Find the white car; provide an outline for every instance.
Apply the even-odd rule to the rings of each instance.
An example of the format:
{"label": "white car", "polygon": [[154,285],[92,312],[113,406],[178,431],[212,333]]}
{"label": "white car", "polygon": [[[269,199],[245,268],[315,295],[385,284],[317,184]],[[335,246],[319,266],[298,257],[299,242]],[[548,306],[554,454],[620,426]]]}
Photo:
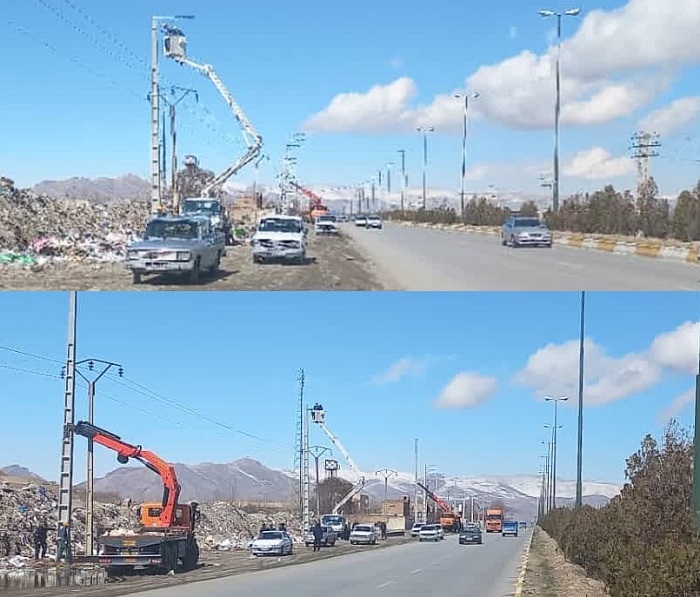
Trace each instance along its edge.
{"label": "white car", "polygon": [[314,222],[314,230],[316,234],[331,234],[338,235],[340,231],[338,224],[338,219],[333,215],[321,215],[316,218]]}
{"label": "white car", "polygon": [[440,524],[427,524],[423,525],[419,532],[419,542],[428,541],[432,541],[437,542],[444,539],[444,532]]}
{"label": "white car", "polygon": [[377,534],[373,524],[358,524],[352,531],[349,538],[351,545],[363,544],[370,545],[375,545],[377,542]]}
{"label": "white car", "polygon": [[253,262],[258,263],[268,260],[275,260],[294,261],[298,263],[304,263],[306,259],[307,236],[305,227],[301,218],[297,216],[274,215],[262,218],[251,240],[251,249]]}
{"label": "white car", "polygon": [[251,544],[251,553],[256,556],[269,555],[276,555],[280,556],[293,554],[293,542],[290,536],[285,531],[263,531],[258,536]]}
{"label": "white car", "polygon": [[357,215],[354,219],[355,226],[360,227],[366,227],[367,225],[367,217],[362,215]]}
{"label": "white car", "polygon": [[421,529],[424,525],[423,523],[414,523],[410,531],[411,538],[412,537],[418,537]]}
{"label": "white car", "polygon": [[369,229],[383,229],[383,224],[382,220],[379,216],[373,215],[367,217],[367,221],[366,226]]}

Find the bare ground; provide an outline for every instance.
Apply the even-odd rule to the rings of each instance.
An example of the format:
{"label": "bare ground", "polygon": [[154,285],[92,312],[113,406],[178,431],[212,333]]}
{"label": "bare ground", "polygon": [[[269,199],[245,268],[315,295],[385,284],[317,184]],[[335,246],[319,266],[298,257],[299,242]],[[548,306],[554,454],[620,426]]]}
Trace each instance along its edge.
{"label": "bare ground", "polygon": [[348,237],[316,237],[312,235],[308,252],[307,263],[302,265],[266,264],[253,264],[248,246],[228,247],[228,254],[222,261],[221,271],[217,274],[204,277],[201,284],[194,287],[183,283],[182,279],[162,276],[147,278],[141,285],[133,285],[130,274],[121,263],[67,263],[43,266],[32,271],[11,265],[0,267],[0,290],[233,290],[250,290],[254,291],[283,290],[385,290],[384,286],[372,265]]}
{"label": "bare ground", "polygon": [[602,582],[587,577],[584,570],[579,566],[567,562],[554,540],[542,529],[535,527],[534,534],[522,594],[523,596],[538,597],[606,597],[608,594]]}
{"label": "bare ground", "polygon": [[[229,552],[202,552],[199,568],[193,571],[180,573],[173,575],[151,576],[136,576],[116,578],[105,584],[71,584],[67,586],[41,587],[40,583],[34,588],[26,588],[7,591],[7,596],[14,595],[21,597],[63,597],[69,595],[82,595],[93,597],[118,597],[127,594],[224,577],[282,566],[302,564],[311,561],[330,558],[359,551],[382,549],[410,541],[410,537],[396,537],[379,543],[375,546],[352,546],[345,542],[341,542],[332,547],[323,548],[321,552],[314,553],[312,549],[296,545],[294,555],[282,557],[253,557],[245,550]],[[0,585],[0,593],[6,588]]]}

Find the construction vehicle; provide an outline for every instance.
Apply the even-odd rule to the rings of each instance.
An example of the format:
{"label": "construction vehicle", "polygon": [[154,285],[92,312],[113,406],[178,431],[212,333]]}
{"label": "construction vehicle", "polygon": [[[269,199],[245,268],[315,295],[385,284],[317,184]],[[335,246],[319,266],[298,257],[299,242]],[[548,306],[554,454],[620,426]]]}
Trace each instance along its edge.
{"label": "construction vehicle", "polygon": [[321,428],[343,456],[354,474],[358,480],[355,485],[333,508],[332,514],[337,514],[341,513],[343,508],[349,501],[362,492],[366,484],[366,480],[364,475],[354,461],[338,437],[329,429],[325,423],[325,411],[321,405],[316,403],[311,410],[312,421]]}
{"label": "construction vehicle", "polygon": [[308,188],[304,187],[296,182],[292,180],[290,182],[291,186],[309,198],[309,203],[308,210],[306,211],[304,216],[307,222],[314,224],[317,217],[328,213],[328,208],[323,202],[322,198]]}
{"label": "construction vehicle", "polygon": [[116,435],[85,421],[80,421],[72,427],[74,433],[116,452],[118,462],[123,465],[128,463],[129,459],[135,459],[160,476],[163,483],[163,497],[161,502],[143,503],[138,507],[139,529],[126,534],[102,534],[97,539],[100,550],[97,556],[87,556],[86,559],[105,566],[109,573],[128,569],[137,570],[157,570],[163,572],[179,570],[189,571],[197,567],[199,550],[195,534],[195,527],[200,518],[199,505],[195,502],[184,504],[178,502],[181,490],[174,466],[164,461],[160,457],[138,445],[129,444]]}
{"label": "construction vehicle", "polygon": [[263,139],[250,122],[239,105],[218,76],[213,66],[197,62],[188,57],[186,52],[187,40],[182,30],[164,24],[165,33],[164,40],[164,55],[181,65],[186,65],[207,77],[214,85],[229,106],[241,128],[242,135],[247,148],[245,154],[216,176],[207,184],[203,187],[200,198],[185,198],[184,203],[193,199],[220,199],[221,192],[225,183],[247,165],[255,161],[260,156],[263,145]]}
{"label": "construction vehicle", "polygon": [[503,508],[497,507],[499,508],[488,508],[486,511],[486,519],[485,524],[487,533],[501,533],[504,517],[504,513]]}
{"label": "construction vehicle", "polygon": [[419,481],[417,484],[436,505],[440,508],[441,512],[439,522],[445,532],[457,533],[462,529],[461,519],[461,515],[450,507],[450,505],[422,484]]}

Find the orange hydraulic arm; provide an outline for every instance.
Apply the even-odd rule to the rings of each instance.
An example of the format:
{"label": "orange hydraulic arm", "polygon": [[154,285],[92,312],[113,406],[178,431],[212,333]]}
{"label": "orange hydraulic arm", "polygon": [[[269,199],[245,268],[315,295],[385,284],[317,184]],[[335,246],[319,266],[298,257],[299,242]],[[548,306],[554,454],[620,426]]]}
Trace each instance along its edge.
{"label": "orange hydraulic arm", "polygon": [[126,464],[130,458],[136,459],[161,477],[164,488],[161,513],[159,518],[162,528],[172,527],[175,519],[175,514],[181,489],[177,479],[174,466],[166,462],[154,453],[144,449],[140,446],[135,446],[123,441],[120,437],[110,432],[84,421],[80,421],[73,426],[74,433],[85,437],[117,453],[117,459],[120,464]]}
{"label": "orange hydraulic arm", "polygon": [[321,197],[316,194],[312,191],[302,186],[295,182],[292,182],[292,185],[310,199],[311,208],[324,208],[323,202]]}
{"label": "orange hydraulic arm", "polygon": [[444,501],[419,482],[418,485],[426,494],[429,498],[437,504],[445,514],[452,514],[453,512],[452,508]]}

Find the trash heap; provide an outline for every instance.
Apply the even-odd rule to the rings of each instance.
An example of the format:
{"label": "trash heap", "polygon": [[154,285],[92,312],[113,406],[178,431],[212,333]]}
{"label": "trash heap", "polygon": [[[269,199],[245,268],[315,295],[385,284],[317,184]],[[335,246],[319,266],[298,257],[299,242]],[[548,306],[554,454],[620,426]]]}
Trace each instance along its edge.
{"label": "trash heap", "polygon": [[118,261],[124,257],[126,246],[134,236],[142,231],[149,216],[148,202],[124,201],[105,203],[75,200],[62,200],[15,188],[9,179],[4,179],[0,189],[0,265],[11,264],[26,266],[61,261]]}
{"label": "trash heap", "polygon": [[[49,559],[55,558],[58,501],[55,486],[42,486],[35,483],[22,484],[0,480],[0,571],[34,565],[33,530],[43,520],[49,528],[48,555]],[[275,528],[284,523],[292,537],[300,525],[298,517],[286,511],[275,514],[261,513],[247,513],[227,501],[200,505],[201,517],[197,530],[198,540],[201,550],[228,551],[238,549],[246,549],[263,524]],[[103,503],[96,501],[93,507],[96,533],[125,534],[137,527],[137,505],[125,499],[122,503]],[[76,555],[83,554],[85,549],[85,529],[86,515],[82,494],[74,497],[73,515],[71,523],[73,550]],[[4,542],[5,535],[9,540]],[[9,555],[6,550],[9,544]]]}

